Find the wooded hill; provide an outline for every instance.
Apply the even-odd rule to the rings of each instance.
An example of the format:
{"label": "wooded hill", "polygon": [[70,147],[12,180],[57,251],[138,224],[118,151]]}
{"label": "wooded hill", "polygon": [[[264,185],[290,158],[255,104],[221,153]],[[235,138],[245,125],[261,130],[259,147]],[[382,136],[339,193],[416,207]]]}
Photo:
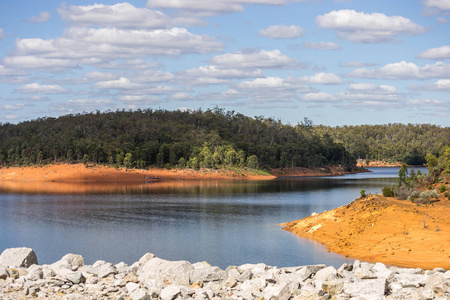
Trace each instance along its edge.
{"label": "wooded hill", "polygon": [[79,162],[125,166],[142,168],[148,166],[191,168],[245,167],[265,169],[284,167],[316,167],[328,165],[341,165],[351,170],[357,161],[341,144],[337,143],[328,135],[322,135],[315,131],[309,121],[295,126],[287,125],[270,118],[256,117],[252,118],[236,113],[217,108],[212,110],[178,111],[156,110],[151,109],[132,111],[111,111],[62,116],[58,118],[42,118],[17,124],[0,124],[0,165],[27,165],[58,162]]}
{"label": "wooded hill", "polygon": [[357,158],[377,160],[404,162],[410,165],[421,165],[425,163],[425,157],[428,152],[438,156],[441,149],[450,144],[450,128],[426,124],[388,124],[386,125],[371,125],[349,126],[335,127],[321,126],[314,126],[314,133],[320,136],[328,133],[336,143],[342,143],[349,152]]}

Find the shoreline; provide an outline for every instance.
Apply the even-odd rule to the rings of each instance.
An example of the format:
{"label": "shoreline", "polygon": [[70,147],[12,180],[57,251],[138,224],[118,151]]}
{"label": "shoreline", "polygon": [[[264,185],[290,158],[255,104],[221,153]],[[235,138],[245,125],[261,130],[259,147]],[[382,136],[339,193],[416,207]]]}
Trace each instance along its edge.
{"label": "shoreline", "polygon": [[187,180],[185,181],[206,180],[272,180],[277,178],[294,177],[313,177],[340,176],[348,174],[371,172],[364,169],[348,172],[339,167],[315,168],[316,169],[299,168],[273,169],[269,175],[261,175],[247,170],[237,171],[222,169],[202,169],[198,170],[188,169],[168,169],[162,168],[136,169],[116,168],[111,166],[95,165],[88,166],[79,163],[75,164],[52,164],[41,166],[11,167],[0,167],[0,181],[29,182],[59,182],[82,183],[152,183],[166,181]]}
{"label": "shoreline", "polygon": [[206,262],[172,261],[159,258],[148,252],[130,266],[124,263],[113,264],[100,259],[91,265],[85,265],[82,255],[67,254],[58,261],[48,265],[39,265],[36,253],[30,248],[8,248],[0,254],[0,297],[6,300],[12,299],[16,300],[33,298],[58,299],[142,299],[159,299],[163,300],[186,299],[258,299],[277,300],[300,299],[348,299],[352,298],[373,299],[430,299],[450,296],[450,272],[439,268],[431,271],[393,267],[388,267],[381,263],[373,264],[357,261],[352,264],[344,264],[336,270],[333,266],[319,265],[296,266],[280,268],[261,263],[230,266],[224,270],[213,266]]}
{"label": "shoreline", "polygon": [[299,236],[317,241],[326,246],[328,250],[344,256],[371,262],[381,262],[385,264],[413,268],[432,269],[438,267],[450,270],[450,221],[448,217],[450,210],[450,202],[441,192],[439,201],[427,206],[423,205],[419,206],[407,200],[402,201],[380,195],[369,195],[363,198],[359,198],[346,205],[318,214],[313,214],[303,219],[281,224],[284,230],[289,231]]}

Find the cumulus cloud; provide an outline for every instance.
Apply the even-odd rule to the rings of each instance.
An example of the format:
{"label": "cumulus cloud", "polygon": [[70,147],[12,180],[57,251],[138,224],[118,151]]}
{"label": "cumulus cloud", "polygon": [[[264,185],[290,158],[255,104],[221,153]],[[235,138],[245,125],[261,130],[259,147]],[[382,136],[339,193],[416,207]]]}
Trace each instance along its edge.
{"label": "cumulus cloud", "polygon": [[260,36],[278,39],[295,38],[302,36],[303,36],[304,29],[302,27],[294,25],[287,26],[283,25],[272,25],[265,29],[261,29],[259,32]]}
{"label": "cumulus cloud", "polygon": [[346,10],[333,11],[324,15],[320,15],[316,17],[316,22],[320,28],[335,29],[340,38],[347,39],[355,43],[380,43],[393,41],[396,36],[400,34],[415,35],[425,32],[424,27],[413,22],[409,19],[401,16],[387,16],[381,13],[375,13],[369,14],[346,9]]}
{"label": "cumulus cloud", "polygon": [[424,5],[430,8],[437,9],[440,11],[450,11],[450,0],[426,0],[422,3],[424,3]]}
{"label": "cumulus cloud", "polygon": [[233,69],[215,66],[216,65],[209,65],[207,66],[202,66],[177,73],[176,82],[180,84],[199,85],[222,84],[230,83],[230,80],[237,79],[252,78],[263,77],[263,72],[259,69]]}
{"label": "cumulus cloud", "polygon": [[35,69],[45,71],[56,71],[75,67],[81,64],[99,64],[105,61],[115,59],[132,59],[154,55],[175,56],[188,53],[208,53],[222,50],[223,45],[214,38],[192,34],[184,28],[175,28],[160,30],[130,30],[111,28],[89,28],[73,27],[64,31],[63,35],[55,39],[44,40],[39,38],[29,39],[20,39],[16,41],[16,51],[10,56],[6,57],[4,61],[5,65],[12,65],[25,69]]}
{"label": "cumulus cloud", "polygon": [[411,99],[413,100],[408,100],[405,102],[407,105],[416,106],[423,106],[427,107],[434,106],[450,106],[449,104],[444,102],[444,101],[436,99]]}
{"label": "cumulus cloud", "polygon": [[190,14],[194,13],[201,16],[209,16],[229,13],[242,12],[245,10],[243,5],[248,4],[275,5],[284,5],[288,3],[308,1],[309,0],[218,0],[209,2],[206,6],[204,0],[148,0],[147,5],[148,8],[155,8],[176,9],[182,11],[189,11]]}
{"label": "cumulus cloud", "polygon": [[345,102],[344,107],[363,107],[376,109],[395,108],[399,108],[404,101],[404,97],[394,86],[386,85],[377,85],[369,83],[351,83],[345,92],[336,94],[337,97]]}
{"label": "cumulus cloud", "polygon": [[340,63],[339,66],[344,67],[360,68],[365,67],[369,67],[377,65],[373,63],[372,63],[357,61],[354,62]]}
{"label": "cumulus cloud", "polygon": [[49,12],[45,11],[41,13],[40,12],[39,16],[34,16],[30,18],[30,22],[33,23],[42,23],[47,22],[50,18],[51,16]]}
{"label": "cumulus cloud", "polygon": [[408,79],[419,79],[442,78],[450,78],[450,64],[446,64],[442,62],[438,62],[432,65],[428,64],[422,67],[417,66],[416,64],[403,61],[397,63],[388,64],[378,69],[371,69],[359,68],[346,75],[349,77],[379,79],[405,80]]}
{"label": "cumulus cloud", "polygon": [[158,104],[162,102],[160,98],[155,96],[139,95],[124,95],[120,97],[119,96],[118,100],[124,103],[131,104],[136,104],[136,105],[140,104],[144,104],[148,105],[153,104]]}
{"label": "cumulus cloud", "polygon": [[5,36],[3,28],[0,28],[0,39],[4,38]]}
{"label": "cumulus cloud", "polygon": [[16,69],[11,69],[6,67],[2,65],[0,65],[0,76],[13,76],[26,75],[26,72],[21,71]]}
{"label": "cumulus cloud", "polygon": [[315,93],[309,93],[304,95],[300,97],[300,101],[305,102],[316,102],[327,103],[340,101],[339,100],[337,96],[324,92],[319,92]]}
{"label": "cumulus cloud", "polygon": [[100,81],[96,83],[93,87],[95,89],[133,89],[143,87],[135,83],[132,83],[128,78],[122,77],[120,78],[116,80]]}
{"label": "cumulus cloud", "polygon": [[153,10],[146,8],[138,8],[126,2],[122,3],[118,3],[113,5],[97,4],[82,6],[70,5],[72,6],[63,5],[57,10],[62,19],[76,26],[87,26],[110,27],[130,29],[162,29],[182,25],[182,24],[191,26],[204,24],[201,20],[194,18],[173,19],[159,11]]}
{"label": "cumulus cloud", "polygon": [[439,80],[434,83],[426,85],[419,85],[415,84],[408,87],[410,89],[414,90],[433,91],[441,91],[450,92],[450,79],[442,79],[440,80]]}
{"label": "cumulus cloud", "polygon": [[331,42],[318,42],[320,43],[312,42],[304,42],[303,45],[306,48],[317,50],[338,50],[342,49],[338,44]]}
{"label": "cumulus cloud", "polygon": [[18,104],[10,105],[12,104],[7,104],[3,106],[2,107],[3,110],[7,110],[14,111],[23,109],[24,105],[23,103],[16,103]]}
{"label": "cumulus cloud", "polygon": [[68,92],[68,91],[60,86],[56,85],[40,85],[37,83],[30,83],[32,84],[27,84],[18,88],[17,87],[17,92],[24,93],[49,94],[63,94]]}
{"label": "cumulus cloud", "polygon": [[301,83],[304,84],[319,84],[330,85],[343,84],[344,82],[343,80],[336,75],[332,73],[318,73],[311,76],[304,76],[299,78],[289,77],[287,79],[288,81]]}
{"label": "cumulus cloud", "polygon": [[297,60],[293,59],[288,56],[283,54],[278,50],[269,51],[265,50],[259,50],[261,51],[242,52],[240,51],[217,56],[213,57],[210,61],[211,63],[220,67],[223,67],[239,69],[245,68],[276,69],[295,69],[301,67],[301,63]]}
{"label": "cumulus cloud", "polygon": [[450,45],[440,47],[436,48],[432,48],[420,53],[418,56],[420,57],[418,58],[423,58],[437,60],[444,60],[450,58]]}

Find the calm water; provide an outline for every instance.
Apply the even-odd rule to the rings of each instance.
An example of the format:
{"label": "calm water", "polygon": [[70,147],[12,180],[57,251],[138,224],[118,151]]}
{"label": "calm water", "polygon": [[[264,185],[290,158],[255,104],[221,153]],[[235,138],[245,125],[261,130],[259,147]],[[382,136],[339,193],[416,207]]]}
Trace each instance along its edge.
{"label": "calm water", "polygon": [[154,184],[147,187],[131,188],[118,192],[76,195],[13,193],[0,189],[0,252],[9,247],[32,247],[36,252],[40,264],[55,262],[68,253],[81,254],[89,265],[100,259],[116,263],[123,261],[130,264],[136,261],[147,251],[163,258],[172,260],[205,261],[222,268],[232,265],[261,262],[278,267],[323,263],[336,266],[351,260],[336,254],[327,252],[324,246],[298,237],[281,229],[280,223],[296,220],[316,212],[322,212],[348,203],[360,195],[360,189],[379,194],[382,187],[394,183],[398,174],[398,168],[373,168],[374,172],[339,177],[302,179],[294,178],[266,182],[197,182],[158,186]]}

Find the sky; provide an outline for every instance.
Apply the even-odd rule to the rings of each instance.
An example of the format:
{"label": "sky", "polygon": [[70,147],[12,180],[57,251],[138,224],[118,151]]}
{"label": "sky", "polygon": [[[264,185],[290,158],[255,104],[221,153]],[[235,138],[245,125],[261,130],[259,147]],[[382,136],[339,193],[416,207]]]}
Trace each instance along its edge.
{"label": "sky", "polygon": [[398,123],[427,123],[450,127],[450,0],[218,0],[154,0],[121,2],[101,0],[93,1],[18,0],[0,2],[0,123],[16,123],[41,118],[96,111],[140,109],[212,109],[216,107],[253,117],[262,116],[294,125],[307,118],[318,124],[333,126]]}

